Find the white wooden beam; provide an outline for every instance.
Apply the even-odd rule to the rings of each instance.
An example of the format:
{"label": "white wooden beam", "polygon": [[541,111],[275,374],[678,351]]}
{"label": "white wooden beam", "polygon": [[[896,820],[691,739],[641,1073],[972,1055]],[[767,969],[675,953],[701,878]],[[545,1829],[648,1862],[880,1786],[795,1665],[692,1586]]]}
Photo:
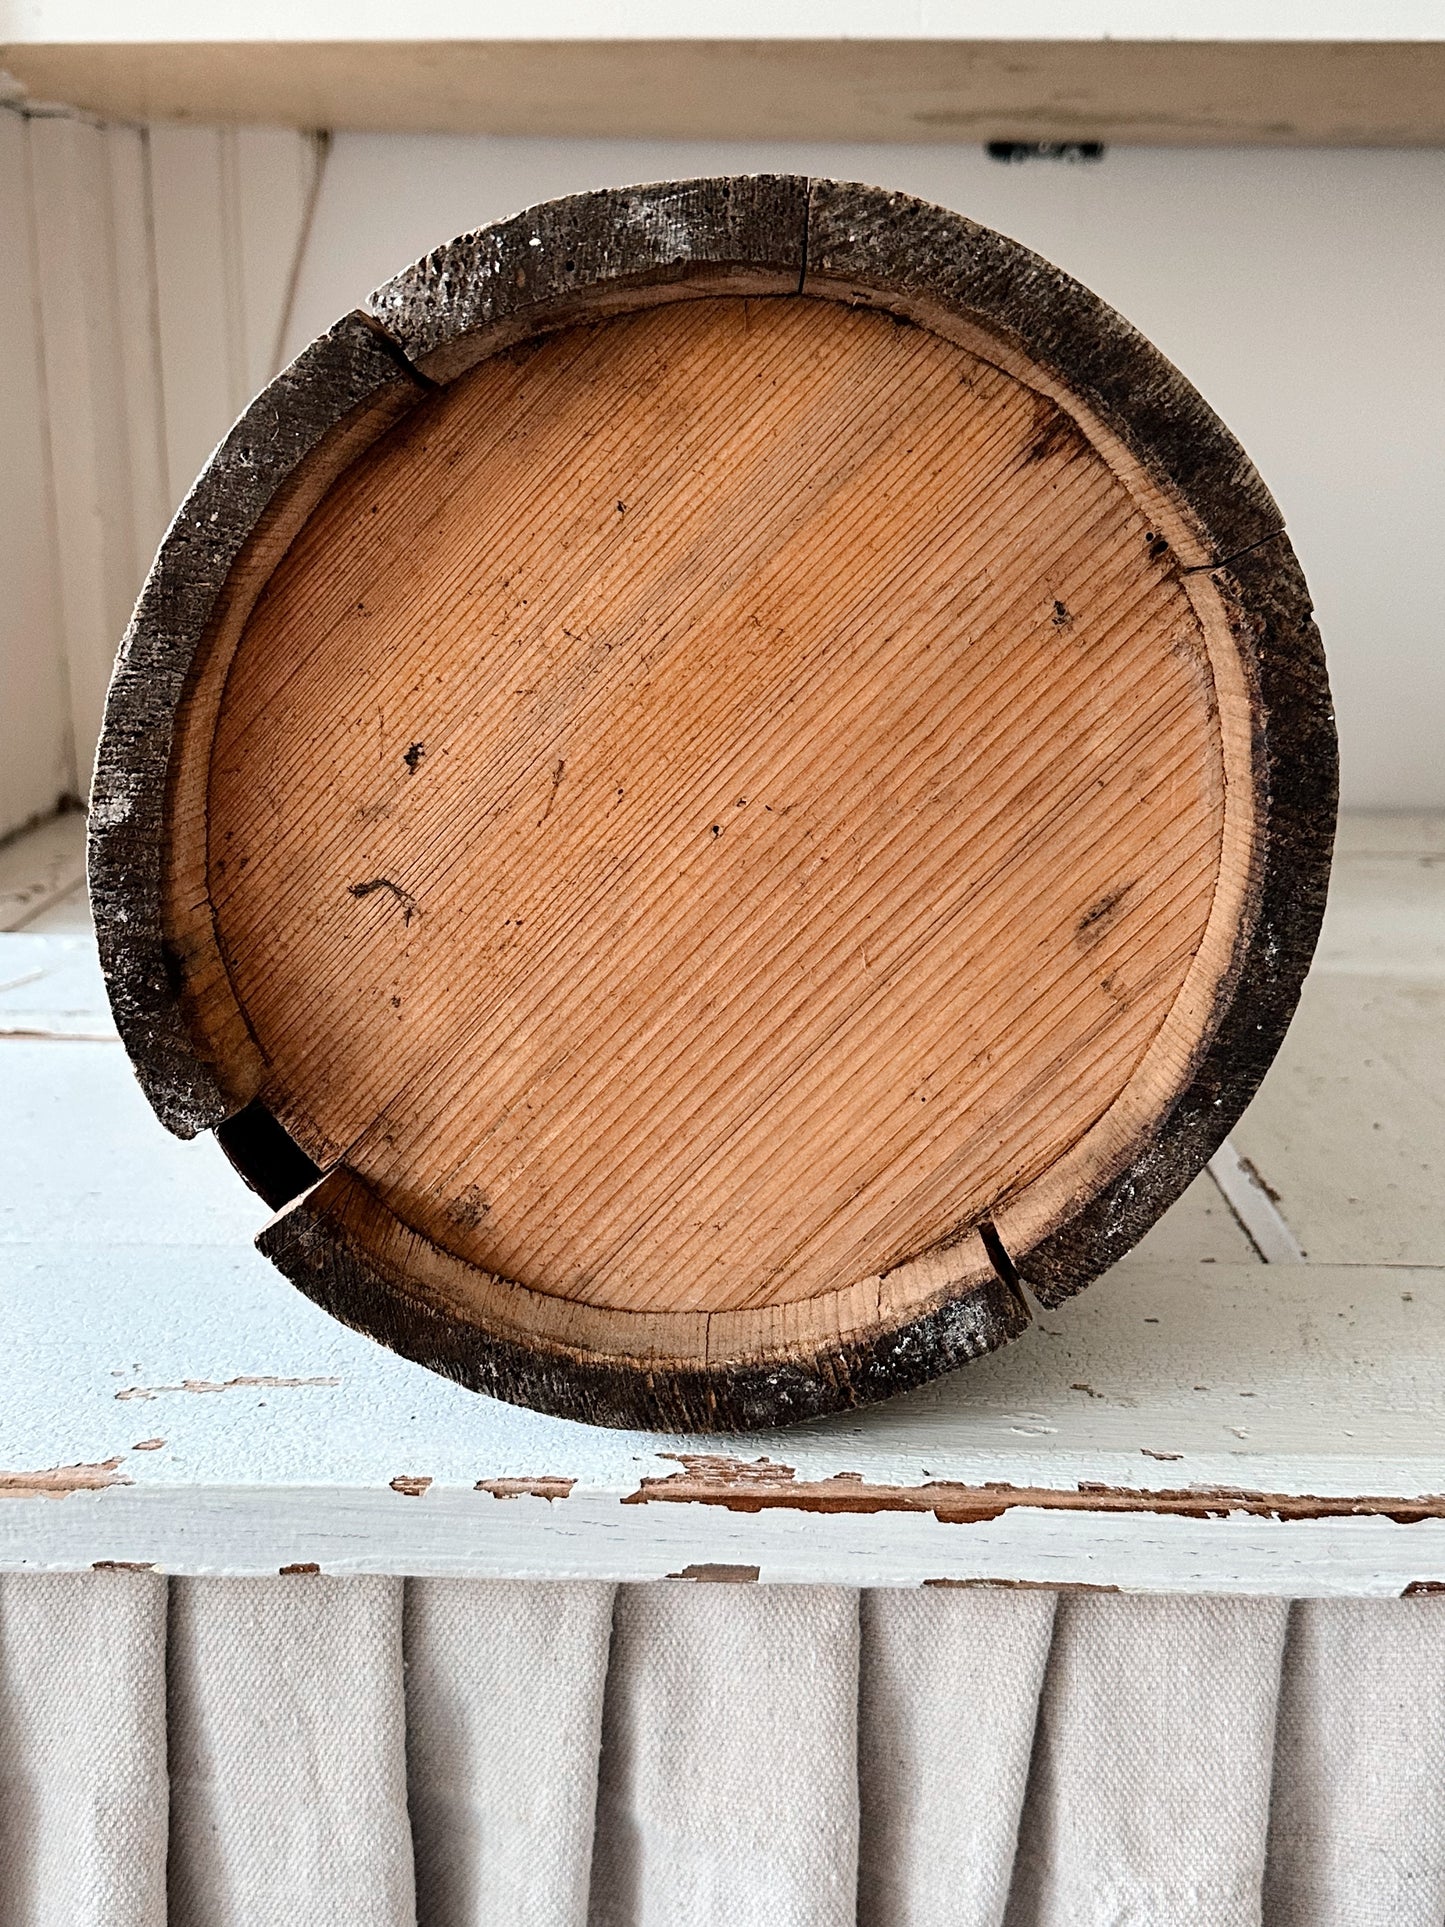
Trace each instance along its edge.
{"label": "white wooden beam", "polygon": [[[120,27],[82,18],[24,21],[25,37],[0,35],[0,65],[34,101],[64,101],[108,117],[206,122],[263,120],[302,128],[610,137],[927,142],[1098,141],[1152,145],[1424,145],[1445,140],[1439,10],[1406,5],[1161,9],[1122,5],[1024,7],[852,4],[671,8],[645,0],[599,8],[558,0],[554,5],[489,7],[486,38],[476,37],[476,9],[260,8],[132,8]],[[150,33],[134,36],[134,19],[149,16]]]}

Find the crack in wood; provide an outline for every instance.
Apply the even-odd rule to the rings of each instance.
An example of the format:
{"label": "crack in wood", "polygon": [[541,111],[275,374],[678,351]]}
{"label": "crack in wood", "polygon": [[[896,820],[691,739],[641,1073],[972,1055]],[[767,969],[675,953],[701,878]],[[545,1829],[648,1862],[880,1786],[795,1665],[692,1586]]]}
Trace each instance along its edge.
{"label": "crack in wood", "polygon": [[418,908],[416,900],[412,895],[389,878],[380,876],[348,885],[348,895],[360,899],[379,891],[390,892],[402,909],[404,925],[409,925]]}

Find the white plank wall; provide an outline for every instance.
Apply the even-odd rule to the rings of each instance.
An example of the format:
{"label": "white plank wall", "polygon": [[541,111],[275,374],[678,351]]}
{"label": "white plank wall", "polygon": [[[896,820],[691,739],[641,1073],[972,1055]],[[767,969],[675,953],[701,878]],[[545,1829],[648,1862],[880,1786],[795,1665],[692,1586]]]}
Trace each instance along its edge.
{"label": "white plank wall", "polygon": [[36,281],[27,124],[19,115],[0,111],[0,412],[0,660],[0,833],[54,807],[57,798],[76,787],[60,633],[59,604]]}
{"label": "white plank wall", "polygon": [[276,370],[298,258],[319,176],[322,144],[292,130],[103,126],[81,115],[0,110],[0,399],[0,575],[7,587],[0,614],[0,837],[86,792],[108,676],[129,609],[169,516],[235,415]]}
{"label": "white plank wall", "polygon": [[31,171],[53,502],[59,559],[58,594],[77,783],[81,780],[85,744],[97,735],[111,657],[136,585],[128,432],[111,199],[110,144],[104,129],[58,116],[29,123]]}

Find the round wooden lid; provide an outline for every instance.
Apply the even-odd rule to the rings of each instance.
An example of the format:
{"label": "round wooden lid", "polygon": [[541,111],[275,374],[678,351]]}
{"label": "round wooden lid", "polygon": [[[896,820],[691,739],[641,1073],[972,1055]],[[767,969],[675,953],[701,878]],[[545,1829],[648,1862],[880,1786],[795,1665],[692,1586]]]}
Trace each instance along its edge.
{"label": "round wooden lid", "polygon": [[905,1388],[1018,1332],[1033,1294],[1052,1303],[1120,1255],[1190,1179],[1242,1107],[1282,1035],[1315,934],[1327,867],[1334,779],[1327,691],[1302,585],[1268,494],[1187,384],[1105,308],[1030,255],[954,216],[865,190],[768,180],[701,183],[560,202],[440,251],[307,353],[239,423],[169,535],[116,675],[95,801],[95,906],[119,1021],[154,1103],[174,1129],[210,1127],[283,1213],[260,1241],[287,1273],[345,1319],[476,1387],[586,1418],[689,1428],[780,1422]]}

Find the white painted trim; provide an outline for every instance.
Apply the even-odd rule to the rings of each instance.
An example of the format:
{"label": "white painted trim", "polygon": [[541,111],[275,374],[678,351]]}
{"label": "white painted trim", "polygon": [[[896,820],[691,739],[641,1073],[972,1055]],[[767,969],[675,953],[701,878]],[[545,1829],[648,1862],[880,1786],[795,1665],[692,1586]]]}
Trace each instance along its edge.
{"label": "white painted trim", "polygon": [[756,1567],[761,1582],[904,1588],[942,1582],[1294,1597],[1396,1597],[1412,1586],[1445,1584],[1445,1520],[1403,1524],[1381,1517],[1282,1522],[1239,1514],[1215,1520],[1014,1510],[986,1523],[949,1526],[926,1514],[826,1515],[774,1511],[751,1515],[702,1506],[625,1506],[615,1493],[574,1488],[566,1501],[524,1496],[501,1500],[467,1487],[430,1489],[417,1499],[393,1491],[235,1485],[194,1493],[117,1488],[65,1498],[9,1498],[0,1503],[0,1571],[71,1570],[104,1563],[148,1565],[170,1574],[262,1576],[310,1564],[329,1574],[398,1573],[417,1576],[634,1581],[686,1577],[688,1566]]}
{"label": "white painted trim", "polygon": [[231,221],[237,271],[237,291],[242,310],[243,371],[238,410],[276,374],[282,364],[282,348],[302,252],[319,185],[323,149],[319,139],[282,128],[243,127],[224,131],[222,138],[229,150],[228,184],[235,203]]}

